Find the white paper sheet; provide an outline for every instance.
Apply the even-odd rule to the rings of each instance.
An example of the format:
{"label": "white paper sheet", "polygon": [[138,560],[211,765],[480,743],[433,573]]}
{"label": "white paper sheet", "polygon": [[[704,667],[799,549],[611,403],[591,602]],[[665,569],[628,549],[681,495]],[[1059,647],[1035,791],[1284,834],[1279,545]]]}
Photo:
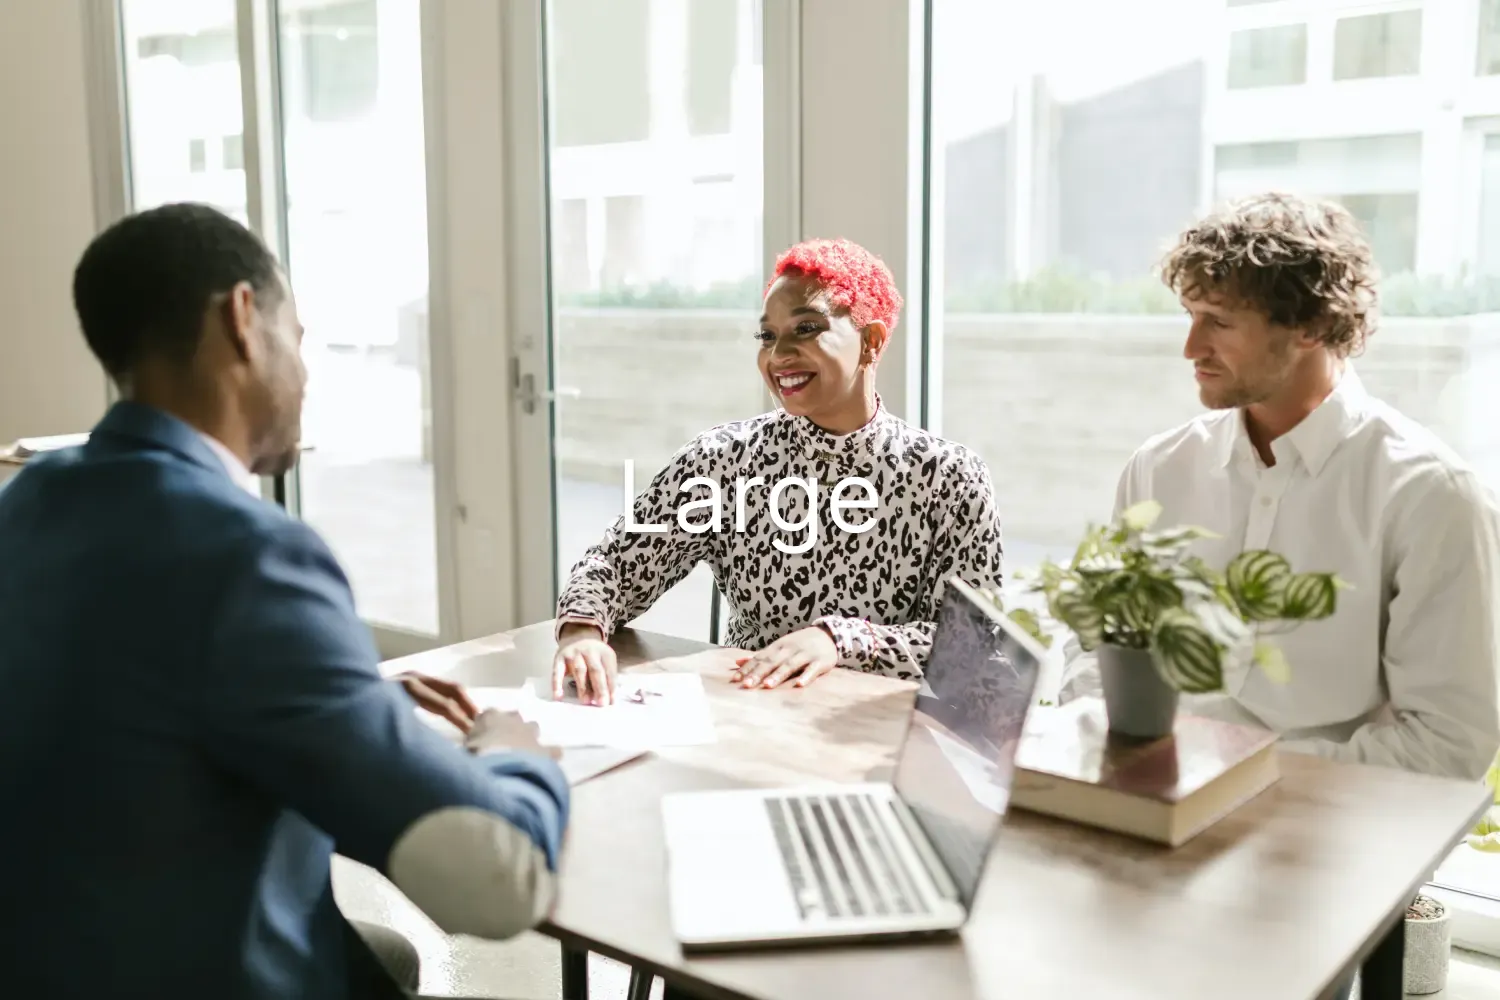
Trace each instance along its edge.
{"label": "white paper sheet", "polygon": [[707,744],[716,741],[715,726],[700,676],[686,673],[618,675],[616,703],[604,707],[580,703],[573,692],[555,702],[545,682],[530,681],[526,689],[530,696],[522,698],[519,711],[524,720],[536,723],[540,730],[539,741],[546,746],[573,747],[608,747],[643,750],[657,747]]}
{"label": "white paper sheet", "polygon": [[607,747],[571,747],[562,749],[558,763],[571,786],[575,786],[594,777],[612,770],[645,754],[644,750]]}
{"label": "white paper sheet", "polygon": [[504,712],[520,712],[523,702],[531,699],[533,695],[529,687],[466,687],[465,691],[476,706],[481,712],[492,709]]}
{"label": "white paper sheet", "polygon": [[[644,749],[601,746],[575,746],[563,748],[557,762],[571,786],[575,786],[644,755]],[[524,703],[537,700],[530,686],[512,688],[496,687],[466,688],[466,692],[481,712],[490,709],[506,712],[520,712]],[[462,736],[449,722],[419,709],[417,713],[423,721],[456,742],[462,742]]]}

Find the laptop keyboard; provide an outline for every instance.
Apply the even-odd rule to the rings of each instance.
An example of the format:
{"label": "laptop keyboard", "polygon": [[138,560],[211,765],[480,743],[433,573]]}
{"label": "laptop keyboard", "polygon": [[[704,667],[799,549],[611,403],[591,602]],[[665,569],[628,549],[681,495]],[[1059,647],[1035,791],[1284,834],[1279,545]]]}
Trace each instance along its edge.
{"label": "laptop keyboard", "polygon": [[878,810],[892,806],[864,793],[768,797],[765,806],[802,918],[821,917],[834,919],[854,917],[928,914],[930,909],[896,846],[890,842],[886,826],[877,818]]}

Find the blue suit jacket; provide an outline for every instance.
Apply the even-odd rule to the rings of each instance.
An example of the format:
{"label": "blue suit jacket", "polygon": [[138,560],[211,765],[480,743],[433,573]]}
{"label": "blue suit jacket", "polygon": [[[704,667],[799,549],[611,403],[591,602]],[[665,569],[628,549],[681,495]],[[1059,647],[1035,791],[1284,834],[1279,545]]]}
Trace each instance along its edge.
{"label": "blue suit jacket", "polygon": [[567,819],[568,783],[552,760],[526,755],[470,756],[423,723],[401,687],[380,677],[372,637],[358,617],[346,578],[327,547],[309,527],[233,484],[214,452],[186,423],[134,403],[113,406],[84,446],[36,458],[0,490],[0,853],[6,874],[0,880],[0,993],[25,997],[344,998],[393,989],[338,912],[329,882],[334,851],[384,872],[395,841],[418,818],[447,806],[471,806],[498,814],[524,831],[553,868]]}

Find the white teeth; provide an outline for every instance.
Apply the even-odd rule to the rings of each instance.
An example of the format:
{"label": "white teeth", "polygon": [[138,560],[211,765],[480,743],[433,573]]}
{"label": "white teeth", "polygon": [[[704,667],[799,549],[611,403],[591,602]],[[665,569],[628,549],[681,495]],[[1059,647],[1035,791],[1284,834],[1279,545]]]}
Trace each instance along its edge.
{"label": "white teeth", "polygon": [[779,385],[784,388],[793,388],[801,385],[809,381],[812,376],[807,374],[792,376],[779,376],[777,380]]}

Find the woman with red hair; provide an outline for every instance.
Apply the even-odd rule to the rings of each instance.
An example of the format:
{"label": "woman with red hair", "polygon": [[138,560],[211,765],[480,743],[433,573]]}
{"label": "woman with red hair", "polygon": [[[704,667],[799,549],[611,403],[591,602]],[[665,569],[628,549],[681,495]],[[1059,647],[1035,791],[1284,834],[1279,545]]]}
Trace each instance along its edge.
{"label": "woman with red hair", "polygon": [[630,521],[620,517],[574,567],[558,601],[554,696],[570,677],[582,699],[605,705],[613,699],[616,665],[607,638],[646,610],[701,562],[708,563],[729,606],[727,644],[743,649],[735,679],[744,688],[807,684],[836,665],[914,680],[922,673],[946,579],[957,575],[976,587],[998,587],[1001,580],[1001,530],[989,471],[974,452],[909,424],[886,411],[876,390],[876,370],[903,305],[889,269],[873,254],[846,240],[811,240],[790,248],[777,261],[758,330],[758,365],[778,410],[711,428],[685,445],[634,501]]}

